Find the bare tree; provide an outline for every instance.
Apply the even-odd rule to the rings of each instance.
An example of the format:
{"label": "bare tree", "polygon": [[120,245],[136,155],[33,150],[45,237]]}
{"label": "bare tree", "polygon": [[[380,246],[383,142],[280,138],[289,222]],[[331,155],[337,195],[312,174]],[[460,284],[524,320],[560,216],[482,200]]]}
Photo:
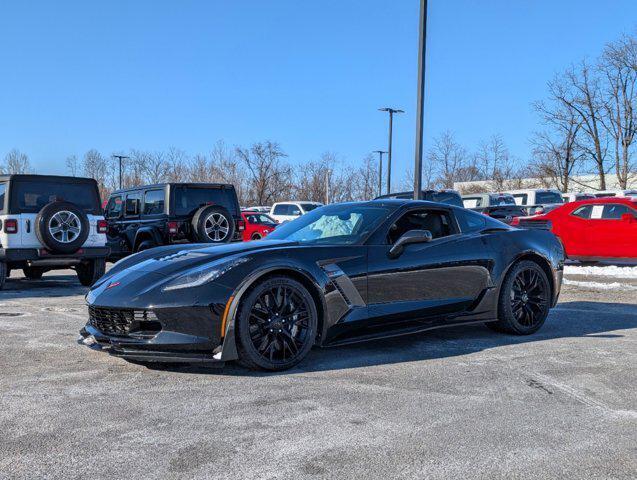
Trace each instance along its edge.
{"label": "bare tree", "polygon": [[287,156],[276,142],[267,141],[255,143],[248,148],[236,147],[236,156],[246,168],[248,175],[247,185],[249,189],[247,198],[259,205],[266,205],[289,196],[292,184],[292,171],[290,167],[283,159]]}
{"label": "bare tree", "polygon": [[343,179],[348,183],[344,184],[345,189],[351,192],[351,199],[360,200],[371,200],[377,196],[377,192],[379,180],[379,174],[378,161],[371,153],[363,158],[362,164],[353,174],[351,184],[347,178]]}
{"label": "bare tree", "polygon": [[82,165],[82,171],[84,176],[95,179],[98,184],[102,198],[107,197],[111,190],[109,183],[109,170],[110,172],[109,160],[102,156],[101,153],[94,149],[91,149],[84,154]]}
{"label": "bare tree", "polygon": [[435,183],[443,188],[453,188],[454,183],[457,181],[456,177],[461,170],[467,166],[468,162],[468,156],[466,150],[461,145],[457,143],[452,132],[446,130],[434,140],[433,147],[429,152],[428,159],[430,166],[435,168],[438,172],[438,177]]}
{"label": "bare tree", "polygon": [[631,162],[631,151],[637,130],[637,38],[625,36],[618,41],[607,45],[600,61],[600,70],[605,82],[603,105],[603,123],[613,144],[615,173],[621,188],[627,188],[631,173],[634,174],[634,166]]}
{"label": "bare tree", "polygon": [[497,190],[503,190],[506,180],[512,178],[514,171],[514,163],[504,142],[500,135],[493,135],[489,140],[482,142],[477,152],[474,156],[474,162],[472,166],[479,172],[482,179],[491,181],[490,189]]}
{"label": "bare tree", "polygon": [[69,171],[70,175],[75,177],[78,176],[79,172],[80,172],[81,166],[80,162],[76,155],[71,155],[66,158],[65,164],[66,163],[67,170]]}
{"label": "bare tree", "polygon": [[20,174],[31,173],[32,171],[28,156],[16,149],[13,149],[7,153],[4,158],[4,164],[0,166],[0,172],[11,174]]}
{"label": "bare tree", "polygon": [[604,136],[605,130],[602,122],[603,108],[602,94],[599,80],[584,60],[577,68],[573,66],[562,75],[555,78],[549,85],[549,89],[551,96],[560,101],[566,108],[571,109],[578,115],[578,119],[585,136],[579,144],[592,159],[596,167],[599,179],[599,189],[606,189],[606,144]]}

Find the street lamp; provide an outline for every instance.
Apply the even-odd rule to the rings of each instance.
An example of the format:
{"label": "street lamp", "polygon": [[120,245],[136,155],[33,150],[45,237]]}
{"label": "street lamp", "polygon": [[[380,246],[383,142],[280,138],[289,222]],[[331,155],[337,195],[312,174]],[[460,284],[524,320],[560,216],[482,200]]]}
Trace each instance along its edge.
{"label": "street lamp", "polygon": [[113,158],[118,159],[119,163],[119,189],[123,188],[122,187],[122,162],[124,159],[128,159],[131,157],[120,155],[112,155]]}
{"label": "street lamp", "polygon": [[421,0],[420,5],[419,34],[418,67],[417,107],[416,122],[415,168],[414,169],[414,199],[420,199],[422,187],[422,171],[423,149],[423,124],[424,102],[425,73],[426,43],[427,5],[427,0]]}
{"label": "street lamp", "polygon": [[379,169],[378,190],[378,196],[382,195],[382,162],[383,154],[389,153],[386,151],[385,151],[378,150],[373,152],[379,154]]}
{"label": "street lamp", "polygon": [[391,190],[391,171],[392,149],[392,142],[393,120],[393,115],[396,113],[404,113],[404,111],[399,109],[394,109],[389,107],[379,108],[379,111],[389,112],[389,134],[388,151],[387,174],[387,193],[389,194]]}

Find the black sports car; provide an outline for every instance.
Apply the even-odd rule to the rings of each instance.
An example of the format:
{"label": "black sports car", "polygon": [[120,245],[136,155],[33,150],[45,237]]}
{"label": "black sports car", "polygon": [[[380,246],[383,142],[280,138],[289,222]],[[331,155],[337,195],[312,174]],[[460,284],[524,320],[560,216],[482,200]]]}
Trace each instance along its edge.
{"label": "black sports car", "polygon": [[288,369],[302,360],[314,345],[329,346],[467,323],[486,322],[497,331],[528,335],[538,330],[557,301],[561,286],[564,252],[561,243],[548,231],[515,229],[473,211],[433,202],[402,200],[379,200],[324,206],[280,227],[263,240],[227,245],[192,244],[153,248],[121,260],[87,293],[89,320],[79,336],[82,343],[137,362],[171,361],[198,362],[239,360],[248,367],[272,370]]}

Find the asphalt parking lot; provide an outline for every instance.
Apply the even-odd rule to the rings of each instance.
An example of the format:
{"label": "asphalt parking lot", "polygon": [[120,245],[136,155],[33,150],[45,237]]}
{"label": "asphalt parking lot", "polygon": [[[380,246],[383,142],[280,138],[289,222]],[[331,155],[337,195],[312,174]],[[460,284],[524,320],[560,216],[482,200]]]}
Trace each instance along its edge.
{"label": "asphalt parking lot", "polygon": [[84,290],[71,272],[48,273],[42,281],[27,282],[14,273],[0,297],[0,478],[319,478],[632,478],[637,476],[637,280],[570,274],[559,304],[540,333],[526,338],[495,334],[483,326],[461,327],[413,336],[312,352],[299,368],[280,374],[253,373],[231,364],[221,370],[198,368],[147,369],[76,345],[77,331],[85,324]]}

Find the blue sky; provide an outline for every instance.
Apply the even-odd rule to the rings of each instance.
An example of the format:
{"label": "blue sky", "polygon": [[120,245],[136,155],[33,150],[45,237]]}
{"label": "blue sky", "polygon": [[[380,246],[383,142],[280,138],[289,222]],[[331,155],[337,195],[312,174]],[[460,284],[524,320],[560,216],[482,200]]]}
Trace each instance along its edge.
{"label": "blue sky", "polygon": [[[387,105],[406,110],[406,114],[396,118],[394,143],[395,179],[413,162],[415,125],[418,0],[290,0],[58,1],[1,2],[0,11],[0,156],[15,147],[28,154],[39,173],[64,173],[64,158],[96,148],[106,155],[131,148],[161,150],[174,146],[191,153],[207,152],[218,138],[236,146],[270,138],[281,143],[293,163],[312,160],[328,149],[354,164],[370,151],[386,148],[387,118],[376,108]],[[637,2],[633,0],[481,0],[430,0],[429,15],[425,142],[448,128],[471,150],[492,134],[501,134],[515,156],[528,159],[529,137],[539,124],[529,104],[545,95],[547,80],[570,63],[598,55],[605,43],[637,28]]]}

